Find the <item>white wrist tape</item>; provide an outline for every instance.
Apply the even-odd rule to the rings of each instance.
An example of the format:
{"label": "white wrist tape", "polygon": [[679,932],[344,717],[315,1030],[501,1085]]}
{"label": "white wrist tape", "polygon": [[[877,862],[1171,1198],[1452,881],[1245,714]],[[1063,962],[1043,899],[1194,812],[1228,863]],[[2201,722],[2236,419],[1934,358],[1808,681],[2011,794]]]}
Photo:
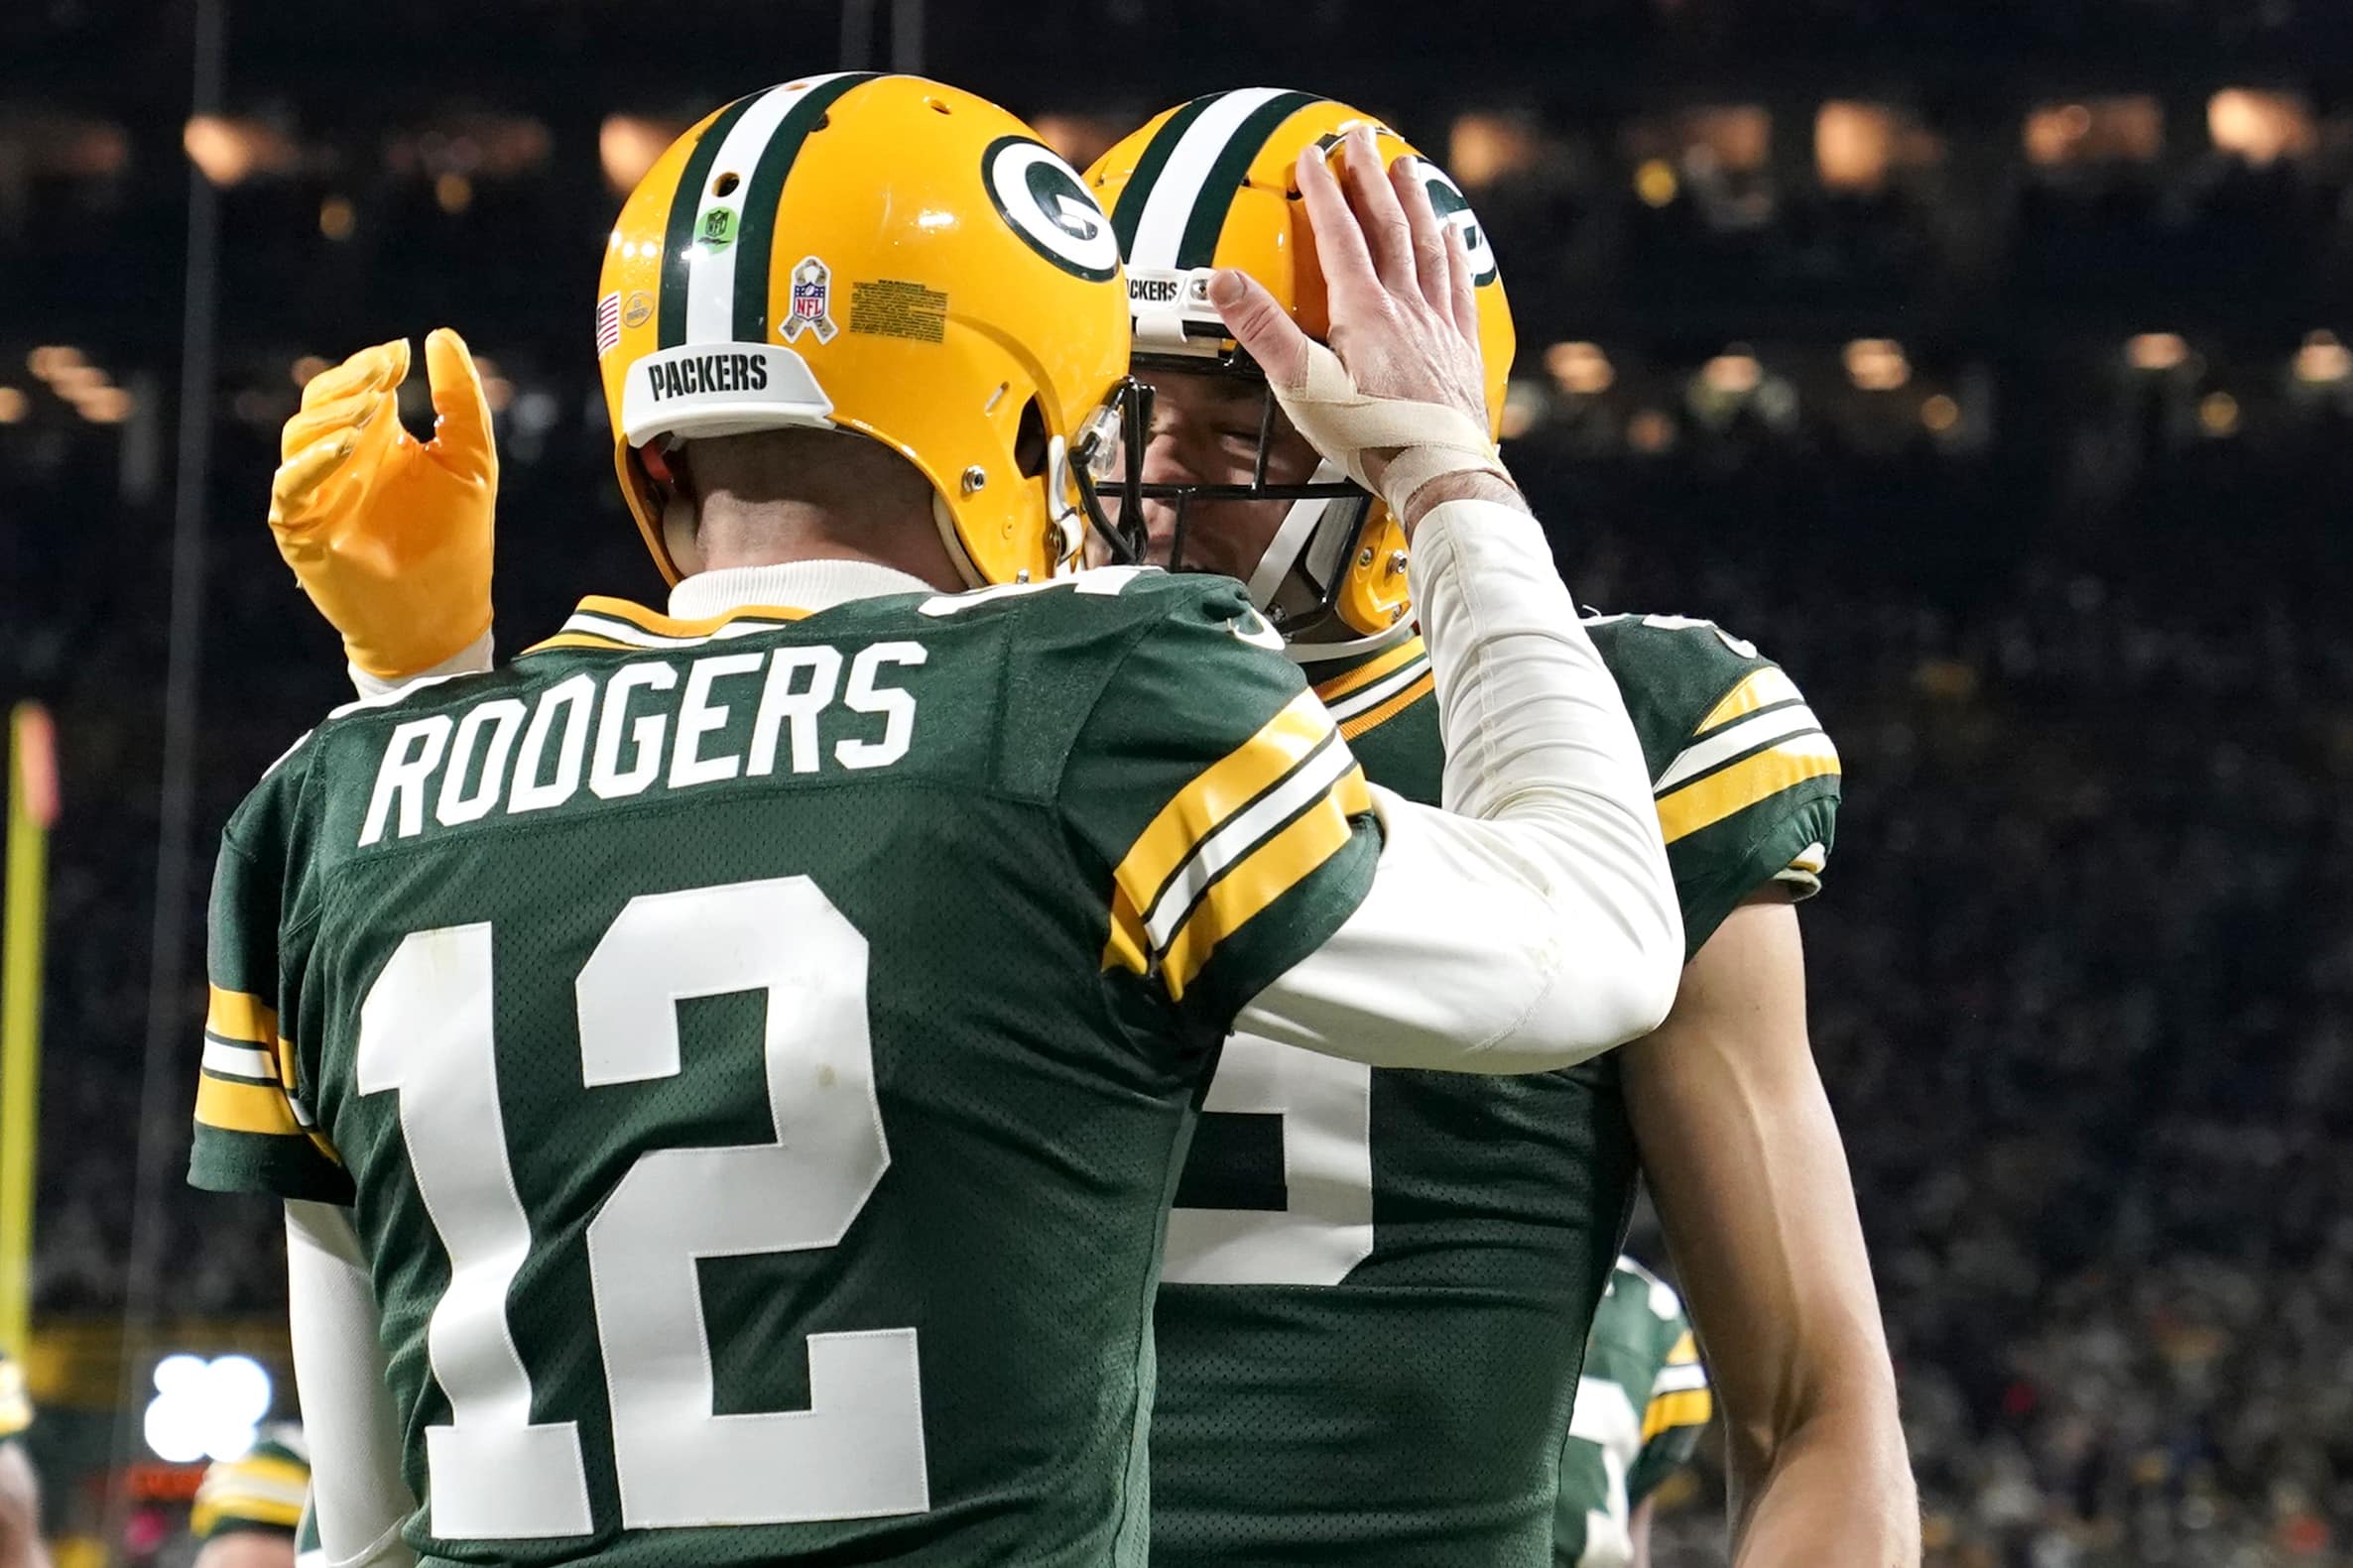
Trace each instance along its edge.
{"label": "white wrist tape", "polygon": [[[1510,480],[1485,427],[1459,411],[1441,404],[1376,397],[1362,392],[1336,355],[1325,345],[1310,339],[1302,377],[1296,387],[1270,382],[1283,411],[1307,439],[1358,484],[1381,495],[1394,514],[1403,515],[1407,501],[1427,481],[1455,473],[1486,472]],[[1368,476],[1363,461],[1365,452],[1393,449],[1398,453],[1384,469],[1377,487]]]}

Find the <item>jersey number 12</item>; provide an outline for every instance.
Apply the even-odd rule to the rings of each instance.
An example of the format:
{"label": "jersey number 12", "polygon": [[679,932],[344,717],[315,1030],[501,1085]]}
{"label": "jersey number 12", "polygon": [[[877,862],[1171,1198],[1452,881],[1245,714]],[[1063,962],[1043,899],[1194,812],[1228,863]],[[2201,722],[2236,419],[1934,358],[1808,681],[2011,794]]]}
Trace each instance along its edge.
{"label": "jersey number 12", "polygon": [[[697,1282],[697,1259],[831,1248],[840,1242],[890,1162],[876,1095],[866,997],[867,941],[809,879],[792,877],[634,898],[607,929],[575,981],[584,1088],[652,1081],[680,1073],[679,1000],[751,991],[766,993],[765,1077],[775,1141],[757,1145],[647,1150],[614,1187],[586,1231],[594,1315],[610,1402],[614,1469],[624,1528],[795,1523],[923,1511],[929,1507],[915,1328],[808,1336],[809,1409],[714,1415],[711,1361]],[[429,1362],[452,1411],[448,1424],[426,1429],[432,1533],[445,1539],[549,1538],[591,1533],[585,1463],[576,1422],[534,1422],[531,1384],[507,1323],[506,1297],[533,1240],[506,1151],[495,1055],[491,925],[482,922],[409,934],[362,1003],[357,1057],[359,1093],[395,1092],[415,1179],[448,1256],[449,1281],[428,1325]]]}

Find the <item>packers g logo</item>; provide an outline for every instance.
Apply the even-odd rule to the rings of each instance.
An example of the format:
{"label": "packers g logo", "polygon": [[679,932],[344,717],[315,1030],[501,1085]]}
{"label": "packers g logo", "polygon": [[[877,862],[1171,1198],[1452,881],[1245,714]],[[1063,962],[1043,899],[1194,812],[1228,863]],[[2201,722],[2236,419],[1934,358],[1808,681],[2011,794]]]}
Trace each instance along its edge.
{"label": "packers g logo", "polygon": [[1120,260],[1116,236],[1107,217],[1074,171],[1047,146],[1021,136],[1005,136],[990,144],[983,154],[983,181],[998,214],[1039,255],[1068,273],[1089,281],[1106,281],[1115,276]]}
{"label": "packers g logo", "polygon": [[1452,179],[1434,164],[1425,159],[1419,161],[1433,209],[1440,221],[1459,230],[1472,266],[1474,287],[1483,287],[1496,281],[1498,269],[1492,246],[1483,225],[1476,218],[1465,195]]}

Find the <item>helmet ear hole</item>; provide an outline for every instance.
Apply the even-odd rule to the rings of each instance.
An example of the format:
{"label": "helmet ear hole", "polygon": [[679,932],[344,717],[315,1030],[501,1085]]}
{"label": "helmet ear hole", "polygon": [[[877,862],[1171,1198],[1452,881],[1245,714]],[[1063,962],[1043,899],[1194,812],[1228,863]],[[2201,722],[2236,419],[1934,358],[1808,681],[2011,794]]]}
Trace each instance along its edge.
{"label": "helmet ear hole", "polygon": [[1041,403],[1036,396],[1032,396],[1025,405],[1018,423],[1014,448],[1016,466],[1022,477],[1034,479],[1045,474],[1050,454],[1050,444]]}

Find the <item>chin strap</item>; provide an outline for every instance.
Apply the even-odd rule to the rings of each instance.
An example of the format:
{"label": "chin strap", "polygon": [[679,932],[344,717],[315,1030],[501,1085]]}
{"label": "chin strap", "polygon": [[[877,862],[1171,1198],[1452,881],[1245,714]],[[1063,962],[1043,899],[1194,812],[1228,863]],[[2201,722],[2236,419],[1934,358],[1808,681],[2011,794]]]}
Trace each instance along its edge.
{"label": "chin strap", "polygon": [[[1302,375],[1295,386],[1269,382],[1286,414],[1318,450],[1329,454],[1353,481],[1381,495],[1401,519],[1412,496],[1429,481],[1456,473],[1485,472],[1510,481],[1488,430],[1455,408],[1425,402],[1375,397],[1360,391],[1338,357],[1322,344],[1309,339]],[[1367,451],[1396,450],[1376,487],[1365,472],[1363,457]]]}

